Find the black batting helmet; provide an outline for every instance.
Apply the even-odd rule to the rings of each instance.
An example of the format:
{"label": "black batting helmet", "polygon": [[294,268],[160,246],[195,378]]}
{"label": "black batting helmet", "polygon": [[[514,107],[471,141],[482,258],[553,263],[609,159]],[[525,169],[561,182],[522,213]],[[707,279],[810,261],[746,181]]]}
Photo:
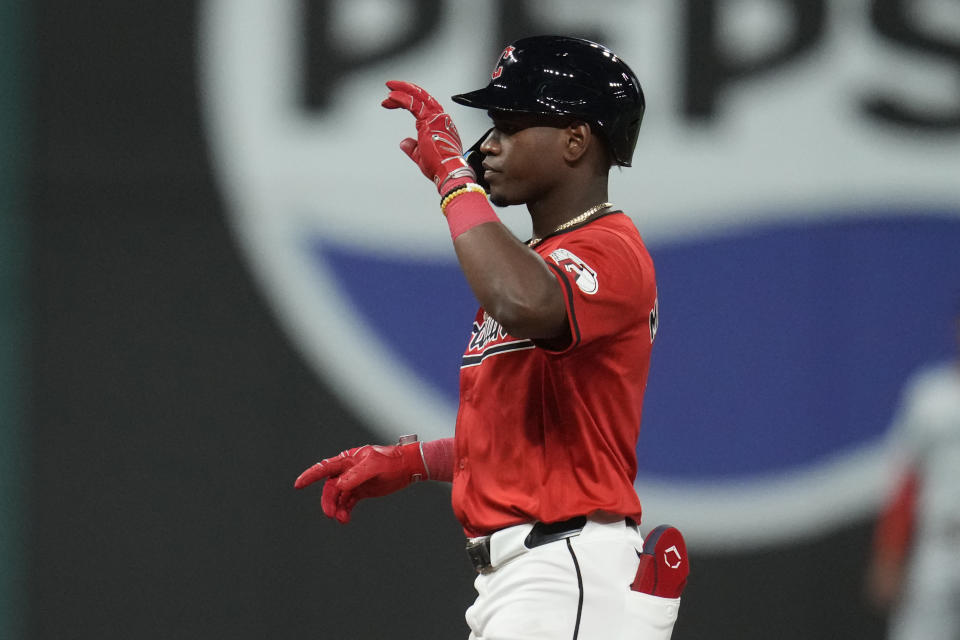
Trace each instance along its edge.
{"label": "black batting helmet", "polygon": [[644,96],[638,80],[627,64],[604,46],[587,40],[562,36],[537,36],[518,40],[505,48],[498,60],[487,87],[451,97],[458,104],[490,110],[573,116],[596,125],[608,143],[617,165],[630,166],[645,106]]}

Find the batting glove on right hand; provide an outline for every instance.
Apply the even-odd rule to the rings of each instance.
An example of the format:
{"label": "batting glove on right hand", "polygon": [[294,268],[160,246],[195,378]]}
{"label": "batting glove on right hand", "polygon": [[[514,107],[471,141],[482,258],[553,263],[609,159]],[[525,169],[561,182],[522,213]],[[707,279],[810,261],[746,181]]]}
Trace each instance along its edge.
{"label": "batting glove on right hand", "polygon": [[427,479],[428,475],[422,456],[419,441],[407,444],[388,446],[364,446],[347,450],[334,457],[323,460],[304,471],[294,483],[297,490],[326,478],[321,499],[322,509],[325,515],[344,524],[349,522],[353,508],[360,499],[383,496],[404,488],[413,482]]}
{"label": "batting glove on right hand", "polygon": [[475,173],[463,158],[462,144],[458,131],[451,118],[431,95],[419,86],[408,82],[390,81],[385,84],[391,91],[381,105],[388,109],[402,108],[411,112],[416,119],[417,139],[407,138],[400,143],[401,149],[418,165],[425,176],[432,180],[441,195],[462,184],[476,181]]}

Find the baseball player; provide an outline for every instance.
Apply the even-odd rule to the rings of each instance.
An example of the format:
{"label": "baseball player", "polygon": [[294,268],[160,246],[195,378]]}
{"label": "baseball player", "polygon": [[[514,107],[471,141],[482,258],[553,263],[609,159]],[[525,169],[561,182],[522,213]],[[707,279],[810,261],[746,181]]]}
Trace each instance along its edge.
{"label": "baseball player", "polygon": [[[472,640],[580,638],[660,640],[670,638],[690,565],[682,536],[674,527],[662,526],[640,537],[641,505],[633,485],[637,470],[636,449],[651,352],[658,324],[657,289],[652,261],[632,220],[608,200],[608,171],[613,165],[630,166],[646,102],[636,76],[618,56],[600,44],[568,37],[544,36],[520,39],[502,50],[485,88],[452,97],[459,104],[486,110],[494,127],[464,156],[457,128],[438,102],[416,84],[391,81],[383,107],[410,111],[416,121],[416,137],[403,140],[399,146],[435,185],[459,264],[480,305],[461,360],[459,409],[454,438],[422,443],[407,435],[395,446],[362,446],[315,464],[295,481],[298,489],[325,478],[321,501],[324,514],[346,524],[357,501],[390,493],[422,479],[452,482],[452,507],[468,538],[467,549],[477,571],[477,599],[465,614]],[[535,236],[522,243],[501,222],[490,205],[526,204]]]}
{"label": "baseball player", "polygon": [[879,520],[868,578],[868,594],[880,608],[892,607],[889,637],[893,640],[955,640],[960,637],[960,309],[958,305],[956,319],[958,357],[952,361],[924,368],[912,377],[905,388],[901,405],[892,428],[892,441],[898,461],[898,482]]}

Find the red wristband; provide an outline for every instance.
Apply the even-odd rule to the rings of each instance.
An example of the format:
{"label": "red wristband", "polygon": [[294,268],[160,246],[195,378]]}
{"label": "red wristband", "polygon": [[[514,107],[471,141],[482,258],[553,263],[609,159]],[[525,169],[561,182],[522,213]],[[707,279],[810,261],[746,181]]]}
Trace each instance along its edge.
{"label": "red wristband", "polygon": [[424,462],[431,480],[451,482],[453,478],[454,462],[454,437],[420,443]]}
{"label": "red wristband", "polygon": [[445,207],[444,212],[449,226],[452,239],[456,239],[461,234],[476,226],[489,222],[500,222],[499,218],[490,205],[485,194],[477,191],[467,191],[452,198]]}

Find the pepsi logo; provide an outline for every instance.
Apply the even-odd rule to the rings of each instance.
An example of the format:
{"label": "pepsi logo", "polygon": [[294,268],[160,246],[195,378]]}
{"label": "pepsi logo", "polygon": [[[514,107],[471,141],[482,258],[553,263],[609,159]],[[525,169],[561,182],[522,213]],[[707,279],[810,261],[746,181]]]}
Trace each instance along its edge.
{"label": "pepsi logo", "polygon": [[[930,38],[928,24],[873,24],[867,0],[826,3],[832,10],[799,23],[765,3],[743,3],[711,37],[683,38],[695,26],[679,4],[661,0],[636,6],[615,2],[568,7],[578,20],[594,24],[601,14],[607,44],[635,69],[649,102],[632,168],[611,172],[611,200],[634,218],[654,259],[658,277],[658,311],[650,326],[657,334],[638,450],[638,489],[648,522],[671,521],[700,548],[754,545],[810,536],[863,515],[875,507],[886,486],[886,430],[903,381],[916,367],[947,352],[953,339],[946,326],[960,273],[960,135],[950,119],[955,98],[936,89],[953,81],[950,61],[903,55],[904,45]],[[383,111],[384,80],[406,78],[430,90],[449,110],[467,144],[488,128],[485,113],[451,104],[450,95],[483,86],[497,19],[494,6],[454,4],[428,34],[393,57],[369,55],[330,85],[322,110],[304,107],[303,4],[292,0],[208,0],[203,3],[199,47],[205,134],[236,242],[269,306],[307,362],[387,443],[410,431],[428,439],[451,436],[456,415],[458,370],[477,308],[455,260],[434,189],[396,146],[414,130],[409,114]],[[396,25],[351,14],[325,29],[345,41],[394,42]],[[710,59],[698,46],[728,51],[713,85],[683,67],[682,58]],[[524,210],[510,207],[499,215],[519,238],[531,235]],[[893,66],[911,87],[905,95],[890,79]],[[341,3],[347,13],[368,11],[377,3]]]}

